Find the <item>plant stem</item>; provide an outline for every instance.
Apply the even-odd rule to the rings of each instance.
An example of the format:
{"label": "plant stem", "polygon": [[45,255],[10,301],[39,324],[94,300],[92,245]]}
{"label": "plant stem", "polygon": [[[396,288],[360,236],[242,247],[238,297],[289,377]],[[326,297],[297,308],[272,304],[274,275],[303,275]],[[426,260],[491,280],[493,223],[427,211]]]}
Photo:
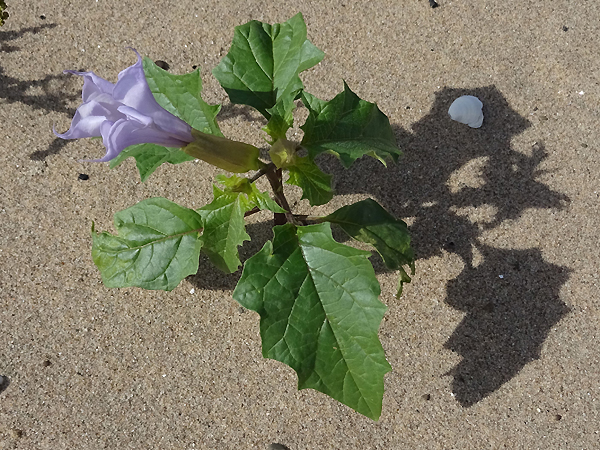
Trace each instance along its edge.
{"label": "plant stem", "polygon": [[264,162],[259,160],[259,162],[261,166],[258,172],[253,175],[249,180],[250,183],[253,183],[268,172],[273,171],[277,168],[276,167],[274,163],[268,163],[268,164]]}
{"label": "plant stem", "polygon": [[286,212],[285,214],[281,213],[275,213],[274,218],[275,225],[281,225],[286,223],[299,224],[292,213],[290,206],[283,192],[282,177],[282,169],[278,169],[275,171],[267,171],[265,174],[273,190],[275,196],[275,200]]}
{"label": "plant stem", "polygon": [[250,210],[245,212],[244,215],[244,217],[248,217],[249,216],[257,213],[261,211],[261,209],[257,207],[255,207]]}
{"label": "plant stem", "polygon": [[324,222],[324,217],[320,216],[302,215],[298,214],[294,214],[294,218],[302,223],[306,225],[308,222],[312,222],[314,224],[320,223]]}

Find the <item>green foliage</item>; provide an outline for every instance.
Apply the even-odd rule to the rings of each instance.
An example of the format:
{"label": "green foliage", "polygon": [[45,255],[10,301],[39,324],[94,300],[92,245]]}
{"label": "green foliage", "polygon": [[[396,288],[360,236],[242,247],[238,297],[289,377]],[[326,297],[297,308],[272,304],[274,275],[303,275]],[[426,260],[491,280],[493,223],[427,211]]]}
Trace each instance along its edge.
{"label": "green foliage", "polygon": [[199,69],[185,75],[173,75],[157,66],[151,59],[143,57],[143,67],[147,82],[154,97],[161,107],[188,123],[191,127],[204,133],[223,136],[216,122],[216,116],[220,109],[220,105],[208,105],[201,97],[202,83]]}
{"label": "green foliage", "polygon": [[307,157],[302,158],[297,158],[294,165],[288,167],[289,173],[289,178],[286,183],[301,187],[303,191],[302,199],[308,199],[311,206],[322,205],[327,203],[333,198],[333,191],[331,188],[331,182],[332,176],[324,173],[320,169],[316,164]]}
{"label": "green foliage", "polygon": [[114,220],[118,235],[112,235],[106,232],[97,234],[92,226],[93,245],[92,250],[92,259],[101,272],[104,284],[108,287],[123,287],[136,286],[148,289],[172,290],[187,276],[196,273],[198,269],[199,255],[202,243],[199,238],[203,228],[201,216],[193,210],[182,207],[164,198],[153,198],[141,202],[116,214]]}
{"label": "green foliage", "polygon": [[4,25],[5,21],[8,19],[9,15],[5,10],[7,7],[7,6],[4,1],[5,0],[0,0],[0,26]]}
{"label": "green foliage", "polygon": [[216,180],[225,187],[224,191],[228,193],[245,193],[247,200],[242,197],[246,211],[256,207],[261,210],[267,210],[276,213],[285,213],[285,210],[280,207],[269,195],[268,193],[260,192],[254,183],[249,182],[247,178],[240,177],[235,175],[228,177],[221,175],[216,175]]}
{"label": "green foliage", "polygon": [[203,243],[202,251],[207,255],[213,264],[225,273],[232,273],[236,271],[241,263],[238,254],[238,247],[250,238],[245,230],[244,214],[255,207],[264,210],[270,210],[274,212],[285,212],[266,194],[259,191],[254,184],[249,183],[247,179],[235,176],[229,177],[220,176],[216,179],[225,186],[224,191],[213,185],[213,202],[197,210],[204,224],[204,232],[201,239]]}
{"label": "green foliage", "polygon": [[154,144],[138,144],[125,148],[117,157],[110,161],[110,166],[111,169],[120,165],[123,161],[129,157],[135,158],[137,167],[140,174],[141,181],[145,182],[148,178],[158,167],[164,163],[177,164],[188,161],[194,160],[195,158],[185,153],[178,148],[168,148]]}
{"label": "green foliage", "polygon": [[242,275],[233,295],[240,304],[259,313],[261,317],[261,334],[264,356],[283,362],[297,371],[299,389],[312,388],[325,393],[376,421],[381,414],[383,390],[383,375],[391,370],[378,337],[378,329],[386,308],[378,299],[380,288],[368,259],[369,253],[340,244],[333,240],[328,223],[299,227],[288,224],[274,228],[274,240],[266,243],[262,250],[246,262]]}
{"label": "green foliage", "polygon": [[275,139],[285,136],[286,125],[289,124],[294,99],[298,96],[304,85],[297,74],[318,64],[324,56],[323,52],[314,46],[307,38],[306,26],[301,12],[284,23],[271,25],[255,21],[236,27],[230,51],[213,71],[214,75],[228,94],[232,103],[250,105],[262,113],[269,121],[267,132]]}
{"label": "green foliage", "polygon": [[395,137],[387,116],[378,109],[377,105],[360,99],[344,82],[344,90],[330,101],[323,101],[306,92],[302,92],[302,101],[309,110],[309,115],[305,124],[301,127],[305,133],[301,145],[308,150],[310,156],[314,157],[323,152],[328,151],[338,156],[341,160],[345,167],[349,167],[355,160],[365,155],[371,156],[383,161],[390,156],[395,162],[401,153],[396,145]]}
{"label": "green foliage", "polygon": [[238,247],[250,238],[245,230],[244,213],[248,210],[240,193],[225,192],[214,186],[213,191],[214,198],[211,203],[197,210],[203,221],[205,229],[202,238],[203,250],[214,265],[224,272],[229,273],[235,272],[241,263],[238,254]]}
{"label": "green foliage", "polygon": [[294,100],[291,96],[286,96],[286,97],[279,99],[275,105],[267,110],[270,115],[269,121],[263,130],[273,138],[269,143],[273,143],[279,139],[285,139],[287,130],[293,126],[293,111],[295,107]]}
{"label": "green foliage", "polygon": [[399,270],[401,274],[398,295],[402,293],[402,283],[412,281],[402,266],[409,266],[413,275],[415,270],[413,252],[410,246],[410,237],[407,226],[403,221],[396,219],[375,201],[370,198],[356,203],[342,207],[323,219],[338,225],[350,236],[355,239],[372,245],[380,254],[386,266],[392,270]]}

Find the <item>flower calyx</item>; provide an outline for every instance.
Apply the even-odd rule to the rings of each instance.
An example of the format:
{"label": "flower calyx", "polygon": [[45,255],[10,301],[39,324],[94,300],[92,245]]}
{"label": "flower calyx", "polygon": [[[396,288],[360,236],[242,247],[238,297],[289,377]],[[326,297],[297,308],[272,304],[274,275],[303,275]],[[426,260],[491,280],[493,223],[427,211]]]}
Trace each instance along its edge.
{"label": "flower calyx", "polygon": [[269,154],[271,159],[277,168],[286,168],[294,165],[296,161],[297,155],[298,144],[287,140],[288,139],[280,138],[270,147]]}
{"label": "flower calyx", "polygon": [[259,170],[259,157],[260,151],[258,148],[246,143],[231,140],[224,137],[208,134],[192,129],[191,133],[194,140],[181,149],[186,153],[191,156],[230,172],[237,173],[243,173],[252,170]]}

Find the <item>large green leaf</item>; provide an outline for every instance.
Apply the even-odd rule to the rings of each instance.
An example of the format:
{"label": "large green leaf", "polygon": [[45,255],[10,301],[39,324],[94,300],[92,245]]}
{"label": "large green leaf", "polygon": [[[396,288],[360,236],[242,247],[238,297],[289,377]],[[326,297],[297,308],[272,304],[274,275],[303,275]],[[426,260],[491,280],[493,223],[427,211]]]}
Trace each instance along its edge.
{"label": "large green leaf", "polygon": [[114,220],[118,235],[112,235],[106,232],[98,234],[92,229],[93,242],[92,258],[101,273],[104,284],[108,287],[123,287],[134,286],[150,289],[173,290],[185,276],[197,273],[201,244],[199,236],[202,231],[202,219],[195,211],[180,206],[164,198],[153,198],[141,202],[116,214]]}
{"label": "large green leaf", "polygon": [[344,90],[330,101],[323,101],[305,92],[302,93],[302,100],[309,111],[309,115],[302,128],[304,132],[303,140],[301,145],[309,151],[309,155],[313,158],[320,153],[327,151],[334,153],[340,158],[345,167],[349,167],[355,160],[365,155],[373,156],[383,162],[389,156],[395,161],[402,152],[396,147],[395,137],[387,116],[378,109],[377,105],[360,99],[344,82]]}
{"label": "large green leaf", "polygon": [[378,329],[386,308],[378,299],[380,288],[368,259],[369,253],[340,244],[333,240],[329,223],[296,228],[290,224],[274,227],[274,240],[266,243],[262,250],[245,263],[242,276],[233,294],[234,298],[245,307],[260,313],[263,356],[286,363],[297,372],[299,389],[312,388],[322,392],[375,420],[380,417],[384,390],[383,375],[391,370],[378,337]]}
{"label": "large green leaf", "polygon": [[410,237],[407,225],[402,221],[395,218],[376,202],[370,198],[356,203],[342,207],[333,213],[325,217],[325,220],[338,224],[348,235],[355,239],[372,245],[380,254],[386,266],[392,270],[399,270],[401,273],[399,285],[399,294],[401,293],[402,283],[411,281],[410,277],[402,266],[409,266],[413,275],[415,270],[414,261],[414,255],[410,245]]}
{"label": "large green leaf", "polygon": [[168,148],[155,144],[138,144],[127,147],[118,156],[110,161],[110,168],[118,167],[127,157],[134,157],[136,161],[136,165],[140,174],[141,180],[144,183],[148,178],[158,167],[164,163],[177,164],[188,161],[194,160],[195,158],[185,153],[178,148]]}
{"label": "large green leaf", "polygon": [[201,98],[202,83],[199,69],[185,75],[173,75],[157,66],[151,59],[144,57],[143,62],[144,73],[152,94],[160,106],[189,124],[192,128],[208,134],[223,136],[216,122],[216,116],[220,109],[220,105],[210,105]]}
{"label": "large green leaf", "polygon": [[[301,12],[284,23],[271,25],[254,20],[236,28],[230,51],[212,72],[228,94],[232,103],[244,104],[254,107],[268,119],[275,114],[280,114],[284,124],[289,118],[285,111],[294,106],[290,101],[297,97],[303,86],[298,74],[320,62],[325,54],[307,40],[306,26]],[[269,111],[281,99],[286,100],[282,105],[282,110],[277,109]],[[277,127],[271,126],[281,134],[281,123]]]}
{"label": "large green leaf", "polygon": [[311,206],[321,205],[325,204],[331,200],[333,196],[333,192],[331,188],[331,180],[332,176],[322,172],[318,166],[307,157],[303,158],[297,158],[293,165],[287,167],[290,175],[287,183],[301,187],[303,191],[302,199],[308,199]]}

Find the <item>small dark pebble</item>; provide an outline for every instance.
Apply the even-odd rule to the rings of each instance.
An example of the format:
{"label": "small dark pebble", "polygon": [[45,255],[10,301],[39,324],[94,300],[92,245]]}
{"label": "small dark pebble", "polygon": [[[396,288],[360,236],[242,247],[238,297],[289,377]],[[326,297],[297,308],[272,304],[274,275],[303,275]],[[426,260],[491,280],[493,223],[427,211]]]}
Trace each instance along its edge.
{"label": "small dark pebble", "polygon": [[8,377],[4,376],[0,376],[0,393],[6,390],[10,384],[10,381]]}
{"label": "small dark pebble", "polygon": [[288,447],[282,444],[278,443],[273,443],[269,445],[269,450],[290,450]]}
{"label": "small dark pebble", "polygon": [[42,363],[44,367],[49,367],[51,364],[52,363],[48,360],[46,360]]}
{"label": "small dark pebble", "polygon": [[83,180],[84,181],[89,179],[89,175],[87,174],[80,173],[78,176],[79,181],[80,180]]}
{"label": "small dark pebble", "polygon": [[533,108],[534,113],[536,111],[538,111],[538,107],[537,106]]}
{"label": "small dark pebble", "polygon": [[167,62],[160,60],[156,60],[155,63],[157,66],[166,71],[169,70],[170,66]]}
{"label": "small dark pebble", "polygon": [[583,148],[588,148],[588,144],[584,143],[582,143],[581,146]]}
{"label": "small dark pebble", "polygon": [[570,29],[568,27],[563,25],[562,29],[565,33],[566,32]]}
{"label": "small dark pebble", "polygon": [[431,8],[435,8],[439,6],[439,4],[434,0],[429,0],[429,3]]}
{"label": "small dark pebble", "polygon": [[12,428],[11,433],[13,437],[13,438],[17,439],[22,437],[23,435],[23,431],[19,429],[13,429]]}
{"label": "small dark pebble", "polygon": [[562,417],[560,414],[557,414],[555,417],[556,420],[559,421],[563,418]]}
{"label": "small dark pebble", "polygon": [[195,65],[192,65],[192,69],[196,70],[195,69],[199,66]]}
{"label": "small dark pebble", "polygon": [[423,397],[423,399],[427,401],[431,400],[431,395],[429,394],[425,394],[421,397]]}
{"label": "small dark pebble", "polygon": [[45,20],[46,18],[46,16],[42,14],[43,15],[41,15],[38,17],[42,20]]}
{"label": "small dark pebble", "polygon": [[410,106],[406,106],[405,108],[406,110],[410,110],[411,109]]}

